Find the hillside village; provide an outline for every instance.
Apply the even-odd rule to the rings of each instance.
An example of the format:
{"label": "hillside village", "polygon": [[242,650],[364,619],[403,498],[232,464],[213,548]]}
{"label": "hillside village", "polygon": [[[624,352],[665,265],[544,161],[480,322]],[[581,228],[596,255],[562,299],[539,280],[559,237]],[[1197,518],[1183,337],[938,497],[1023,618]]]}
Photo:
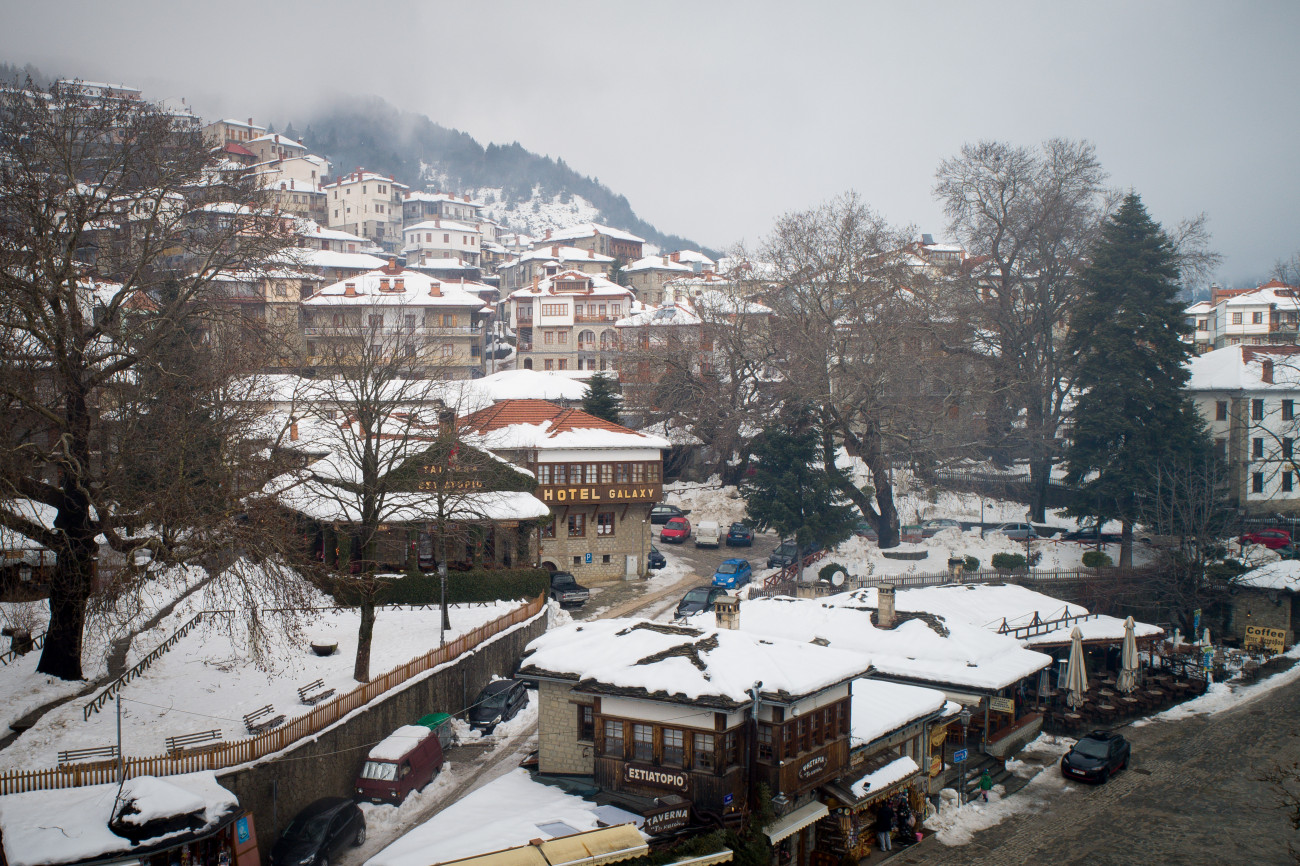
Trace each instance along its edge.
{"label": "hillside village", "polygon": [[[149,169],[49,179],[3,166],[7,312],[3,327],[9,443],[0,516],[0,609],[10,650],[0,657],[0,862],[7,864],[333,864],[874,863],[913,845],[957,845],[1033,801],[1065,809],[1083,794],[1058,767],[1095,730],[1141,732],[1229,710],[1295,681],[1300,558],[1292,544],[1300,485],[1293,454],[1300,396],[1300,288],[1278,280],[1177,305],[1179,392],[1199,418],[1212,468],[1142,484],[1139,506],[1110,505],[1109,465],[1078,469],[1085,389],[1072,373],[1044,383],[1049,409],[1028,399],[1006,310],[1023,312],[1034,293],[1079,279],[1091,253],[1024,266],[959,235],[899,234],[848,198],[802,215],[813,228],[852,223],[862,247],[828,265],[784,224],[767,245],[716,258],[694,249],[660,249],[625,229],[586,221],[527,234],[463,190],[415,189],[362,166],[343,166],[252,120],[207,120],[123,86],[65,81],[49,92],[5,91],[5,115],[39,131],[75,129],[93,144],[86,170],[124,141],[153,139]],[[1046,367],[1078,349],[1077,296],[1032,342]],[[32,134],[23,158],[50,157],[60,136]],[[1129,752],[1088,781],[1129,771]],[[22,224],[17,201],[29,201],[42,218]]]}

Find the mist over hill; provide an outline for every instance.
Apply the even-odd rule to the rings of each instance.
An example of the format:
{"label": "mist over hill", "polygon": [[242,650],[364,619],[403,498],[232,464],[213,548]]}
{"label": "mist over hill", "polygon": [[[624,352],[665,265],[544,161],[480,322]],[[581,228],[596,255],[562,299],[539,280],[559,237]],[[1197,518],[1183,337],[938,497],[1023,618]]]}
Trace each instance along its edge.
{"label": "mist over hill", "polygon": [[401,110],[378,97],[344,98],[310,117],[294,118],[277,131],[302,140],[311,151],[329,158],[337,175],[361,167],[390,176],[418,191],[430,186],[443,191],[466,192],[485,202],[487,213],[508,227],[533,233],[590,220],[631,231],[666,249],[702,248],[691,240],[663,232],[636,216],[628,200],[592,177],[581,175],[561,160],[532,153],[517,143],[483,146],[469,134],[437,124],[426,116]]}

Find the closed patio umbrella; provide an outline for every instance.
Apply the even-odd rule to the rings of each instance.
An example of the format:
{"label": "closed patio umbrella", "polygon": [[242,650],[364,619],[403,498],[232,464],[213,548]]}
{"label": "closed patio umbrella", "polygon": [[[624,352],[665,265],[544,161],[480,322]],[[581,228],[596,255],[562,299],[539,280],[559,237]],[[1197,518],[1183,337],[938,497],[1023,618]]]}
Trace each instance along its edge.
{"label": "closed patio umbrella", "polygon": [[1139,661],[1135,636],[1133,616],[1128,616],[1124,625],[1125,632],[1122,645],[1121,668],[1117,682],[1117,689],[1121,692],[1127,694],[1135,690],[1137,686],[1137,677]]}
{"label": "closed patio umbrella", "polygon": [[1067,701],[1071,708],[1076,708],[1083,703],[1083,696],[1087,689],[1087,678],[1082,641],[1082,633],[1076,625],[1071,633],[1071,647],[1065,675],[1065,687],[1068,692]]}

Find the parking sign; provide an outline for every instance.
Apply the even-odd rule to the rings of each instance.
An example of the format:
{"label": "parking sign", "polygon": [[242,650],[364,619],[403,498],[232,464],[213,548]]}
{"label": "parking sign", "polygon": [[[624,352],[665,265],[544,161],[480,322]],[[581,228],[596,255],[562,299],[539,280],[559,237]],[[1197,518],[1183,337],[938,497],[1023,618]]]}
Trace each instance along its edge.
{"label": "parking sign", "polygon": [[585,554],[585,564],[592,564],[593,560],[593,554],[589,552]]}

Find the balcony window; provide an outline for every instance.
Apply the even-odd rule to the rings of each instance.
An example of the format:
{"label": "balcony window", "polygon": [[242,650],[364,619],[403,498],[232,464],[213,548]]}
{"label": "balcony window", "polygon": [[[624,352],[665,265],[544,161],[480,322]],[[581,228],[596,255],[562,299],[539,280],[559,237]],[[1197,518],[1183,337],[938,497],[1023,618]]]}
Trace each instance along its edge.
{"label": "balcony window", "polygon": [[648,762],[653,760],[653,726],[644,724],[633,724],[633,760]]}
{"label": "balcony window", "polygon": [[603,753],[609,756],[624,758],[624,727],[622,721],[604,720],[604,744]]}
{"label": "balcony window", "polygon": [[715,740],[714,735],[695,732],[692,736],[692,761],[693,769],[698,770],[712,771],[716,768],[715,751]]}

